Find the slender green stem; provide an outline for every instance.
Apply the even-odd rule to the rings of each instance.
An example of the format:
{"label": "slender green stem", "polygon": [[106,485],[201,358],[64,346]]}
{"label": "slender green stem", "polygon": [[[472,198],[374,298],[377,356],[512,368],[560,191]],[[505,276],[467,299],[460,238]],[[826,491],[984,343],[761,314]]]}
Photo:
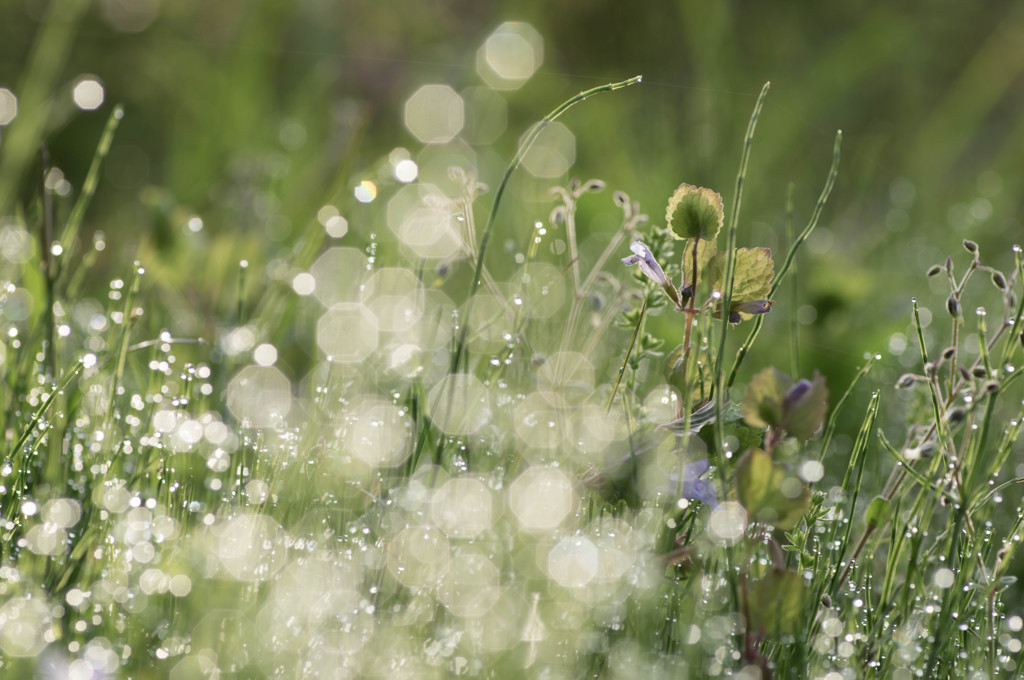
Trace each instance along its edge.
{"label": "slender green stem", "polygon": [[457,372],[464,353],[469,331],[470,314],[474,297],[481,281],[487,247],[491,237],[500,203],[512,174],[518,167],[525,155],[535,142],[542,130],[576,104],[585,100],[589,97],[600,93],[614,91],[641,82],[642,76],[636,76],[629,79],[596,87],[582,92],[562,103],[530,129],[511,160],[497,189],[488,219],[481,236],[470,292],[458,339],[452,357],[449,373]]}
{"label": "slender green stem", "polygon": [[93,157],[80,194],[73,207],[60,239],[60,244],[65,257],[69,253],[80,230],[84,217],[85,212],[96,190],[99,180],[99,173],[104,160],[108,153],[118,126],[124,114],[123,107],[118,104],[110,114]]}
{"label": "slender green stem", "polygon": [[620,369],[606,408],[606,414],[609,413],[620,384],[631,354],[635,346],[638,337],[640,333],[645,316],[647,305],[647,299],[645,295],[641,308],[639,317],[622,365]]}
{"label": "slender green stem", "polygon": [[[792,268],[790,291],[789,319],[790,323],[790,351],[791,375],[796,376],[801,375],[799,356],[799,321],[797,312],[799,301],[799,286],[795,264]],[[786,239],[790,244],[794,243],[793,223],[794,211],[794,200],[795,184],[791,181],[787,188],[786,211]]]}
{"label": "slender green stem", "polygon": [[48,4],[42,27],[34,43],[21,81],[18,85],[18,116],[5,134],[0,155],[0,216],[9,214],[18,192],[20,179],[30,165],[40,143],[47,136],[51,109],[56,98],[52,91],[64,68],[78,23],[90,4],[87,0],[56,0]]}
{"label": "slender green stem", "polygon": [[722,319],[718,349],[714,361],[716,431],[718,443],[724,441],[723,409],[726,398],[724,375],[722,369],[723,358],[730,320],[730,305],[734,285],[735,263],[735,252],[742,196],[756,125],[771,83],[767,81],[762,88],[749,120],[737,175],[727,231],[726,264],[724,275],[724,288],[721,301]]}
{"label": "slender green stem", "polygon": [[[823,189],[819,197],[811,217],[807,225],[791,246],[783,263],[776,271],[769,294],[769,298],[773,297],[786,276],[799,249],[816,227],[835,182],[839,166],[842,132],[838,131],[835,139],[832,164]],[[756,319],[750,333],[738,352],[725,387],[731,387],[736,379],[739,368],[757,336],[764,322],[764,315],[759,315]]]}

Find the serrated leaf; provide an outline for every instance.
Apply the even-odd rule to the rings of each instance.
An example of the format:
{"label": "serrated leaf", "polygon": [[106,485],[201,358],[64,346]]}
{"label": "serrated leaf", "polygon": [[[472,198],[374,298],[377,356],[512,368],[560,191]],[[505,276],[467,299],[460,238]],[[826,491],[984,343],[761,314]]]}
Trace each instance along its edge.
{"label": "serrated leaf", "polygon": [[783,530],[793,529],[810,506],[811,490],[782,464],[775,463],[767,453],[759,449],[752,449],[741,457],[736,469],[736,484],[737,496],[754,521],[762,522]]}
{"label": "serrated leaf", "polygon": [[816,370],[812,381],[800,380],[788,390],[783,403],[784,420],[783,427],[792,436],[803,441],[810,440],[822,425],[828,410],[828,391],[824,377]]}
{"label": "serrated leaf", "polygon": [[[766,298],[771,288],[771,282],[774,275],[774,263],[769,248],[740,248],[735,251],[734,285],[731,303],[749,302]],[[727,253],[718,253],[707,265],[707,279],[714,290],[725,291],[725,271],[727,264]]]}
{"label": "serrated leaf", "polygon": [[880,496],[876,496],[869,505],[865,513],[865,521],[868,526],[874,529],[884,525],[888,520],[891,509],[891,502]]}
{"label": "serrated leaf", "polygon": [[766,637],[793,634],[800,627],[805,602],[808,595],[808,589],[802,577],[794,571],[777,569],[773,569],[749,588],[749,610],[751,627]]}
{"label": "serrated leaf", "polygon": [[666,220],[671,234],[678,239],[698,238],[711,241],[715,240],[724,222],[724,210],[721,196],[716,192],[684,183],[679,186],[669,200],[666,212]]}
{"label": "serrated leaf", "polygon": [[783,401],[787,392],[793,384],[792,379],[776,369],[769,367],[756,374],[751,380],[747,387],[743,402],[742,409],[744,420],[750,425],[756,427],[778,427],[784,423]]}
{"label": "serrated leaf", "polygon": [[774,276],[774,264],[770,249],[766,248],[741,248],[736,251],[735,273],[732,302],[746,302],[766,298],[771,288],[771,283]]}

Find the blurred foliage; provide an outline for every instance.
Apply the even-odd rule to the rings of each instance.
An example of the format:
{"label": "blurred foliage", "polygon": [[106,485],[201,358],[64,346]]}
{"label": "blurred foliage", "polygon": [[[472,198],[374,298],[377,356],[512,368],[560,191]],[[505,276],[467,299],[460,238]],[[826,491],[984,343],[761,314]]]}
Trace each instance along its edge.
{"label": "blurred foliage", "polygon": [[[346,244],[367,244],[384,207],[355,203],[351,190],[362,178],[379,176],[381,159],[396,146],[406,146],[421,165],[421,178],[445,164],[445,148],[473,160],[478,178],[494,186],[519,136],[557,101],[599,83],[642,73],[643,85],[576,109],[563,121],[576,135],[575,177],[598,177],[626,192],[660,223],[660,205],[680,181],[716,188],[729,206],[745,120],[763,81],[773,81],[749,168],[739,243],[784,249],[786,186],[794,184],[796,228],[808,218],[825,175],[834,129],[842,128],[846,140],[840,178],[821,225],[798,260],[797,283],[782,292],[775,308],[800,307],[800,369],[821,368],[835,392],[848,384],[865,352],[887,352],[893,333],[909,334],[911,295],[941,311],[921,274],[969,236],[1001,266],[1020,227],[1024,107],[1024,6],[1008,1],[987,3],[984,11],[963,2],[879,3],[849,0],[825,4],[678,1],[640,8],[616,2],[433,1],[407,6],[365,1],[229,2],[100,0],[86,4],[58,84],[61,101],[80,74],[95,74],[105,86],[106,102],[98,112],[79,112],[65,102],[51,110],[47,138],[54,162],[78,190],[109,108],[119,102],[127,109],[84,230],[106,232],[108,245],[100,269],[121,277],[136,257],[151,271],[148,282],[183,325],[176,332],[209,335],[238,308],[238,259],[250,258],[245,302],[254,307],[267,291],[284,286],[325,237],[314,216],[321,205],[334,202],[350,222]],[[527,20],[544,38],[543,65],[520,90],[502,92],[509,123],[493,143],[472,147],[456,143],[424,150],[402,124],[403,102],[423,83],[447,83],[460,92],[484,84],[476,71],[476,52],[499,23]],[[18,0],[0,4],[0,86],[16,90],[48,5]],[[510,188],[519,197],[500,214],[492,260],[528,242],[527,225],[549,213],[548,182],[519,175]],[[614,219],[605,201],[583,201],[577,221],[584,258],[599,252]],[[786,315],[768,318],[759,366],[788,359]],[[275,338],[301,366],[304,340],[283,326]],[[652,330],[673,340],[678,329],[664,316],[652,320]],[[203,218],[203,231],[192,234],[185,225],[193,215]],[[917,361],[910,342],[905,364]]]}

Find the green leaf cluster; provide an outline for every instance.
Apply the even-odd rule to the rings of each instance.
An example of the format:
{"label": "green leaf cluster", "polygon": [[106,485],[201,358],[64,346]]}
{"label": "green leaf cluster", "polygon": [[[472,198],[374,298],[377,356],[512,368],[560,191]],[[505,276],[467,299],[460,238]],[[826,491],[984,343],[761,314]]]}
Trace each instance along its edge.
{"label": "green leaf cluster", "polygon": [[[726,275],[729,253],[718,250],[716,241],[724,220],[721,195],[708,189],[682,183],[670,198],[666,212],[669,234],[682,241],[682,287],[705,283],[714,291],[724,291],[726,287]],[[755,312],[748,303],[767,301],[774,275],[774,262],[769,248],[740,248],[733,251],[734,265],[733,290],[729,310],[735,321],[750,319]],[[696,248],[697,277],[694,276],[694,252]],[[762,312],[770,308],[770,302],[760,308]]]}

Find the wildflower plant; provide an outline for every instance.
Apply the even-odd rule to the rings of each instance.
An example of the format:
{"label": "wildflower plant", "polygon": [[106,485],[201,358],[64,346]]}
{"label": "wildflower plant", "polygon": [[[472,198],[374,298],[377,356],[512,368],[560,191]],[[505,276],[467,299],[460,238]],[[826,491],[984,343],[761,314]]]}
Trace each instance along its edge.
{"label": "wildflower plant", "polygon": [[[651,677],[912,677],[920,675],[1010,677],[1021,668],[1020,619],[1004,601],[1024,513],[999,513],[1020,480],[1007,478],[1024,415],[1019,398],[1024,267],[1019,248],[1009,274],[985,263],[971,241],[966,269],[949,260],[927,272],[948,280],[949,337],[940,341],[912,306],[922,365],[895,381],[909,420],[899,439],[876,424],[884,397],[875,390],[847,447],[837,445],[838,414],[878,361],[870,357],[842,393],[817,371],[791,376],[768,365],[741,372],[768,314],[794,314],[779,292],[800,248],[822,216],[839,164],[838,135],[828,176],[806,226],[777,261],[768,249],[738,242],[743,185],[767,84],[754,105],[729,206],[718,192],[684,183],[667,199],[664,224],[653,224],[635,200],[595,179],[555,186],[551,212],[508,226],[500,210],[510,179],[544,128],[585,99],[639,84],[639,77],[591,89],[567,100],[529,130],[492,194],[470,168],[451,168],[446,191],[425,181],[406,189],[381,181],[380,200],[400,198],[380,214],[354,218],[332,246],[318,229],[253,286],[247,263],[239,267],[232,315],[216,321],[206,341],[174,334],[175,318],[160,313],[145,262],[112,281],[102,305],[81,292],[106,241],[82,239],[82,221],[122,112],[115,108],[77,202],[54,211],[45,185],[4,223],[5,238],[40,237],[29,258],[3,263],[0,310],[23,304],[29,289],[40,305],[0,319],[0,409],[7,446],[0,468],[0,675],[15,677]],[[578,206],[586,200],[617,215],[593,252],[581,246]],[[980,281],[998,296],[999,315],[964,315]],[[669,334],[647,328],[653,313],[680,319]],[[871,488],[879,458],[893,467],[888,483]],[[310,364],[299,370],[277,355],[289,345]],[[342,217],[330,194],[319,211],[327,222]],[[0,177],[0,195],[17,195],[12,180]],[[482,196],[492,200],[486,219],[478,219]],[[490,246],[507,226],[501,255]]]}

